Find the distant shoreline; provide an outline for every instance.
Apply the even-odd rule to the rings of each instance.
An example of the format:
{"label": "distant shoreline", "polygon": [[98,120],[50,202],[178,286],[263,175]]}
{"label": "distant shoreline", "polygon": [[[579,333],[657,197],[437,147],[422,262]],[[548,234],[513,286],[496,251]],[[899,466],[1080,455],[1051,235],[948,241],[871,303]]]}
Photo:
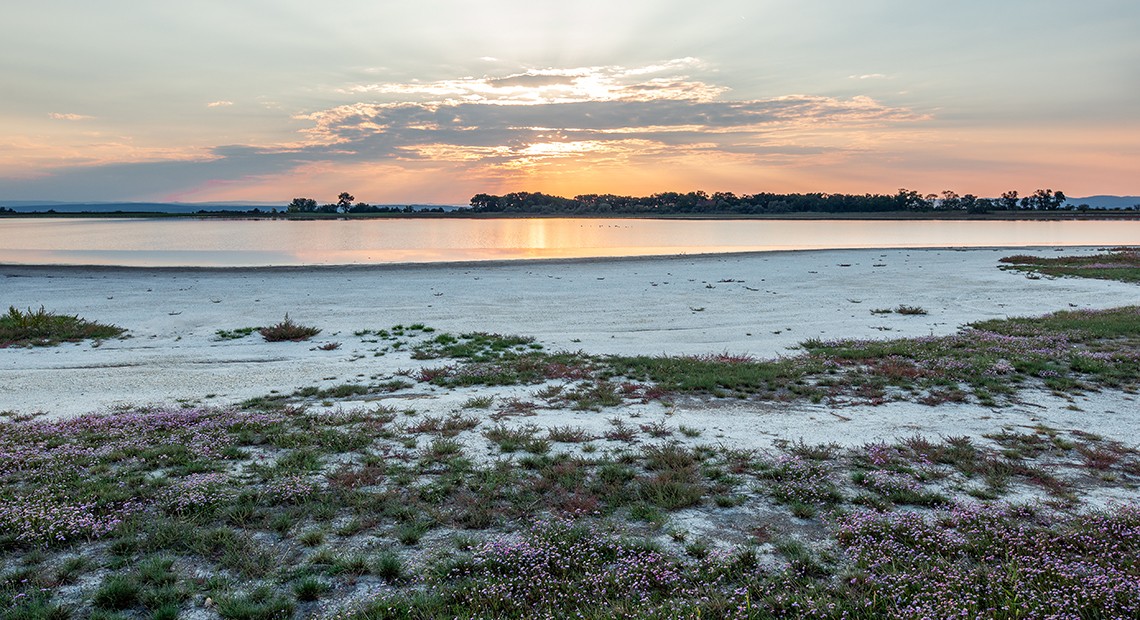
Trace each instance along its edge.
{"label": "distant shoreline", "polygon": [[0,221],[7,219],[141,219],[298,220],[446,219],[598,219],[617,220],[626,219],[649,220],[849,220],[887,221],[896,220],[995,221],[1071,221],[1140,220],[1140,211],[1115,210],[1088,212],[1062,211],[999,211],[984,213],[946,212],[878,212],[836,213],[809,212],[774,214],[644,214],[622,213],[581,215],[541,213],[474,213],[458,211],[447,212],[389,213],[280,213],[227,211],[196,213],[127,212],[64,212],[0,213]]}

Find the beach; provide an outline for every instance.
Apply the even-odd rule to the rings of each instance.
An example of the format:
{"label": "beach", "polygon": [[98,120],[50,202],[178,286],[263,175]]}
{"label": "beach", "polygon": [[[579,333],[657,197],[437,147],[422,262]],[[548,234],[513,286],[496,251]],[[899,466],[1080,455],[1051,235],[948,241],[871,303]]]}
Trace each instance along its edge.
{"label": "beach", "polygon": [[[220,407],[272,393],[288,393],[311,385],[322,388],[419,369],[439,362],[413,360],[407,351],[385,351],[353,333],[418,323],[450,333],[482,332],[532,336],[545,350],[628,355],[698,355],[727,353],[765,359],[794,355],[796,345],[808,338],[880,339],[951,334],[969,322],[1080,308],[1108,308],[1140,303],[1140,288],[1125,283],[1084,279],[1035,279],[998,269],[1000,257],[1018,253],[1053,255],[1054,248],[984,249],[837,250],[590,260],[493,262],[353,267],[228,269],[2,266],[6,303],[19,308],[40,308],[128,328],[129,339],[0,350],[5,380],[0,387],[0,411],[63,417],[138,405],[190,403]],[[1131,421],[1131,396],[1117,392],[1087,393],[1078,413],[1067,399],[1032,390],[1021,405],[997,409],[966,403],[932,407],[911,402],[835,408],[825,404],[736,401],[730,399],[682,398],[665,409],[658,403],[637,406],[680,422],[717,429],[717,437],[761,448],[778,438],[851,444],[915,434],[980,436],[1004,427],[1043,424],[1100,433],[1132,445],[1140,441],[1140,432]],[[531,386],[445,390],[421,385],[386,398],[437,413],[452,411],[473,392],[525,397]],[[282,321],[286,314],[297,323],[319,327],[322,333],[309,342],[268,343],[258,336],[219,341],[217,331],[266,326]],[[602,418],[549,409],[540,416],[547,423],[602,424]],[[921,306],[926,315],[875,314],[900,305]]]}

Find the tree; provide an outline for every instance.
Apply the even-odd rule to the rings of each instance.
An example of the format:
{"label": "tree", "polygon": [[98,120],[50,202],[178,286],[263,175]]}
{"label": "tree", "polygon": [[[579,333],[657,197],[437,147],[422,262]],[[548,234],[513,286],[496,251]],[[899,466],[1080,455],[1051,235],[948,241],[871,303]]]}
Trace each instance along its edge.
{"label": "tree", "polygon": [[973,204],[973,206],[968,208],[969,212],[974,213],[984,213],[999,208],[999,204],[996,200],[988,198],[978,198]]}
{"label": "tree", "polygon": [[939,203],[939,208],[946,210],[955,210],[961,208],[961,200],[959,196],[956,192],[949,190],[942,191],[942,197]]}
{"label": "tree", "polygon": [[1061,205],[1067,200],[1063,192],[1054,192],[1050,189],[1037,189],[1032,196],[1028,196],[1022,199],[1021,203],[1024,208],[1040,210],[1055,210],[1060,209]]}
{"label": "tree", "polygon": [[353,205],[352,204],[355,199],[352,195],[347,192],[340,192],[336,205],[338,209],[346,213],[350,211]]}
{"label": "tree", "polygon": [[926,200],[922,196],[919,192],[912,190],[908,190],[905,188],[900,188],[894,198],[894,208],[901,211],[910,210],[925,210],[930,208],[931,204]]}
{"label": "tree", "polygon": [[306,198],[294,198],[288,206],[288,212],[314,212],[317,208],[317,203],[314,199]]}
{"label": "tree", "polygon": [[479,212],[498,211],[502,210],[500,206],[499,196],[480,193],[472,197],[470,201],[470,205],[475,211]]}
{"label": "tree", "polygon": [[1018,192],[1015,190],[1011,190],[1001,194],[999,202],[1003,210],[1017,210],[1018,206]]}

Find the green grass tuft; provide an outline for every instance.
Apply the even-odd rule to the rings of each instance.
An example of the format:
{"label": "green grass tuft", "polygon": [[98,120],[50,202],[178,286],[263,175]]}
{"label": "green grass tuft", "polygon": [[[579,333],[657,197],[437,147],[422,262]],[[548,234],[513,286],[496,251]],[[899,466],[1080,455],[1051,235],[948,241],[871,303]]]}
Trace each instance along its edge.
{"label": "green grass tuft", "polygon": [[25,313],[12,306],[6,314],[0,316],[0,348],[11,346],[52,346],[64,342],[75,342],[87,339],[100,340],[122,336],[127,330],[113,325],[107,325],[82,319],[77,316],[61,315],[46,311],[43,305],[37,312],[29,308]]}

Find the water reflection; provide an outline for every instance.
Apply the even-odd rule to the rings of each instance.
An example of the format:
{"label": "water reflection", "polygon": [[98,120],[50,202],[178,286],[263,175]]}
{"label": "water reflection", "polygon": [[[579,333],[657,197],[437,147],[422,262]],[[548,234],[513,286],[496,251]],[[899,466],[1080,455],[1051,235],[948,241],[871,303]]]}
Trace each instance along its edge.
{"label": "water reflection", "polygon": [[0,219],[0,264],[88,264],[150,266],[239,266],[360,264],[661,255],[800,249],[890,247],[1085,246],[1140,244],[1140,222],[1128,221],[992,221],[706,220],[534,219],[470,220],[390,219],[344,221],[234,220]]}

